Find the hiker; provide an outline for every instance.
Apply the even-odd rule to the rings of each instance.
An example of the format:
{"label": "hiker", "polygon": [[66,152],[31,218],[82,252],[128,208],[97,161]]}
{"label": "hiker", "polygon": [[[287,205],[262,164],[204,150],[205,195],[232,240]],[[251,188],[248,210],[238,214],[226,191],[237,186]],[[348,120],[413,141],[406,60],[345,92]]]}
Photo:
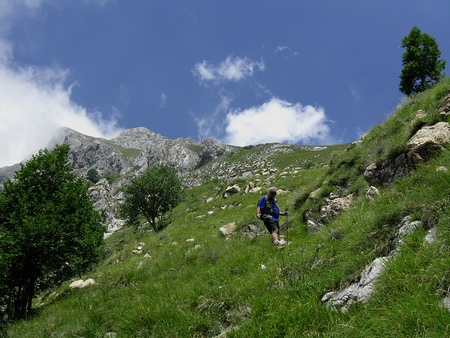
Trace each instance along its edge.
{"label": "hiker", "polygon": [[284,240],[280,241],[279,236],[280,228],[278,219],[279,215],[288,216],[288,211],[282,212],[281,213],[277,204],[275,197],[277,193],[277,188],[271,187],[268,191],[268,195],[262,198],[258,201],[256,215],[258,219],[262,219],[267,229],[272,236],[271,243],[276,245],[281,244],[285,244]]}

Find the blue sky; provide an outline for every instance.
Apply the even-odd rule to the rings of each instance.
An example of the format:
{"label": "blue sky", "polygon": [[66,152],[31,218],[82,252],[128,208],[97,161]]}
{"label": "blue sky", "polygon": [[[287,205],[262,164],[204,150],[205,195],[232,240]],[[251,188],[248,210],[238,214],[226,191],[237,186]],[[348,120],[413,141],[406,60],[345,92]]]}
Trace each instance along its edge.
{"label": "blue sky", "polygon": [[352,142],[385,119],[401,101],[403,96],[398,90],[402,54],[401,39],[415,26],[436,38],[444,60],[450,61],[450,19],[450,2],[446,0],[295,0],[240,0],[178,0],[0,0],[0,167],[17,163],[46,145],[59,126],[66,126],[89,135],[110,138],[127,128],[144,127],[169,138],[189,137],[199,141],[210,136],[226,144],[243,145],[273,142],[314,145]]}

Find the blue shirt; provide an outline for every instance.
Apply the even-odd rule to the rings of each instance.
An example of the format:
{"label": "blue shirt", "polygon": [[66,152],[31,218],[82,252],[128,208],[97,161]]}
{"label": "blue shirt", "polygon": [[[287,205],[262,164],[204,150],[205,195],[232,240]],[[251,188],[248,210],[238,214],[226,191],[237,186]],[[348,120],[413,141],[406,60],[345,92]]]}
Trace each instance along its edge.
{"label": "blue shirt", "polygon": [[271,219],[274,220],[278,220],[279,214],[279,209],[275,198],[270,198],[267,196],[261,198],[256,206],[261,209],[261,212],[262,214],[266,205],[267,200],[272,200],[273,202],[273,214],[271,215]]}

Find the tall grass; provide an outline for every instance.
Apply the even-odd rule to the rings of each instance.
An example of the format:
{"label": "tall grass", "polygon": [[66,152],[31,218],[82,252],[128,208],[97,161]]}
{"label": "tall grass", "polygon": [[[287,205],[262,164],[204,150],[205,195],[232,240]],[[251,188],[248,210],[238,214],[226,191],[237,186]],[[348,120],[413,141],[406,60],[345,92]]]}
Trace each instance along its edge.
{"label": "tall grass", "polygon": [[[97,283],[82,289],[69,289],[70,280],[36,302],[37,315],[29,320],[13,323],[9,328],[9,337],[214,337],[222,334],[228,337],[444,337],[450,335],[450,311],[442,306],[442,299],[449,294],[450,280],[449,266],[450,242],[450,171],[435,171],[440,165],[450,169],[450,150],[445,149],[429,162],[390,186],[380,189],[380,196],[373,201],[367,201],[364,195],[368,185],[362,177],[364,168],[371,163],[388,159],[399,152],[416,127],[412,122],[418,108],[429,112],[425,124],[443,119],[435,113],[450,84],[448,80],[429,91],[410,99],[385,121],[352,147],[340,146],[328,149],[326,153],[301,151],[278,155],[279,174],[235,180],[243,188],[248,181],[257,181],[263,190],[255,194],[238,193],[228,199],[221,196],[229,182],[214,180],[186,192],[187,199],[174,210],[170,224],[157,234],[145,228],[135,231],[127,227],[108,238],[104,260],[83,278],[93,278]],[[369,302],[354,304],[346,313],[328,308],[320,301],[325,292],[338,290],[359,280],[362,270],[375,258],[390,255],[398,225],[407,214],[422,222],[422,228],[406,238],[398,255],[389,262]],[[268,233],[261,233],[254,239],[256,202],[271,184],[280,187],[287,193],[278,197],[280,208],[289,208],[289,224],[281,217],[282,235],[288,236],[292,243],[284,249],[271,246]],[[302,213],[308,208],[319,209],[324,197],[335,191],[355,194],[354,202],[348,210],[313,234],[308,234]],[[227,237],[220,236],[219,227],[234,221],[239,231]],[[437,240],[431,244],[424,244],[424,236],[430,228],[437,228]],[[257,150],[253,148],[229,157],[229,161],[239,161]],[[299,168],[301,163],[321,163],[327,159],[329,165],[315,165],[309,169]],[[316,189],[320,190],[318,197],[312,200],[307,197]],[[142,254],[131,253],[138,245],[142,245]]]}

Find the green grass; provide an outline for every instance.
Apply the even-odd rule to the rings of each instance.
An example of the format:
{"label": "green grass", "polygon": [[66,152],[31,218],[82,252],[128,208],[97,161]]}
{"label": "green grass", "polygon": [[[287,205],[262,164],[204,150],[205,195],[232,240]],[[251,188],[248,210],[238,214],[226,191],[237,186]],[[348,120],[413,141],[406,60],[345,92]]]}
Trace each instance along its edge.
{"label": "green grass", "polygon": [[[288,153],[277,153],[274,157],[278,171],[276,175],[258,176],[227,182],[216,178],[186,192],[186,200],[174,210],[170,223],[157,234],[144,227],[135,232],[128,227],[107,238],[105,257],[97,267],[82,278],[94,278],[97,283],[80,290],[70,290],[68,281],[36,303],[37,313],[34,318],[9,325],[9,337],[107,337],[107,333],[115,333],[117,338],[128,337],[213,337],[225,332],[232,337],[450,337],[450,311],[442,306],[442,298],[447,296],[450,285],[449,259],[450,249],[450,172],[435,171],[440,165],[450,169],[450,148],[445,149],[429,162],[391,186],[380,189],[380,196],[372,202],[365,199],[365,193],[369,186],[362,177],[367,165],[397,156],[417,127],[412,121],[418,109],[428,111],[425,123],[434,123],[442,119],[435,111],[450,87],[450,81],[446,80],[427,92],[416,96],[405,103],[383,123],[376,127],[360,142],[350,147],[341,145],[314,152],[299,149]],[[362,269],[376,258],[388,255],[399,223],[407,214],[423,222],[422,228],[406,238],[398,256],[390,261],[377,284],[376,292],[367,304],[355,304],[345,313],[327,308],[320,300],[326,292],[340,289],[359,279]],[[255,240],[245,235],[250,225],[256,225],[255,210],[257,201],[271,184],[288,192],[277,197],[281,208],[289,208],[289,234],[286,229],[286,219],[281,217],[282,235],[288,236],[292,243],[282,251],[270,245],[268,234],[260,234]],[[302,214],[308,209],[319,210],[324,198],[335,191],[355,194],[354,202],[348,210],[313,234],[308,234]],[[241,163],[263,151],[259,146],[228,156],[227,163]],[[227,238],[220,236],[219,227],[234,221],[240,230]],[[246,195],[243,190],[248,182],[257,180],[262,189],[260,193]],[[238,183],[242,191],[229,198],[222,197],[226,185]],[[437,242],[424,245],[424,236],[430,227],[437,227]],[[315,200],[308,199],[309,194],[319,188],[319,193]],[[142,254],[132,254],[133,249],[143,244]]]}

